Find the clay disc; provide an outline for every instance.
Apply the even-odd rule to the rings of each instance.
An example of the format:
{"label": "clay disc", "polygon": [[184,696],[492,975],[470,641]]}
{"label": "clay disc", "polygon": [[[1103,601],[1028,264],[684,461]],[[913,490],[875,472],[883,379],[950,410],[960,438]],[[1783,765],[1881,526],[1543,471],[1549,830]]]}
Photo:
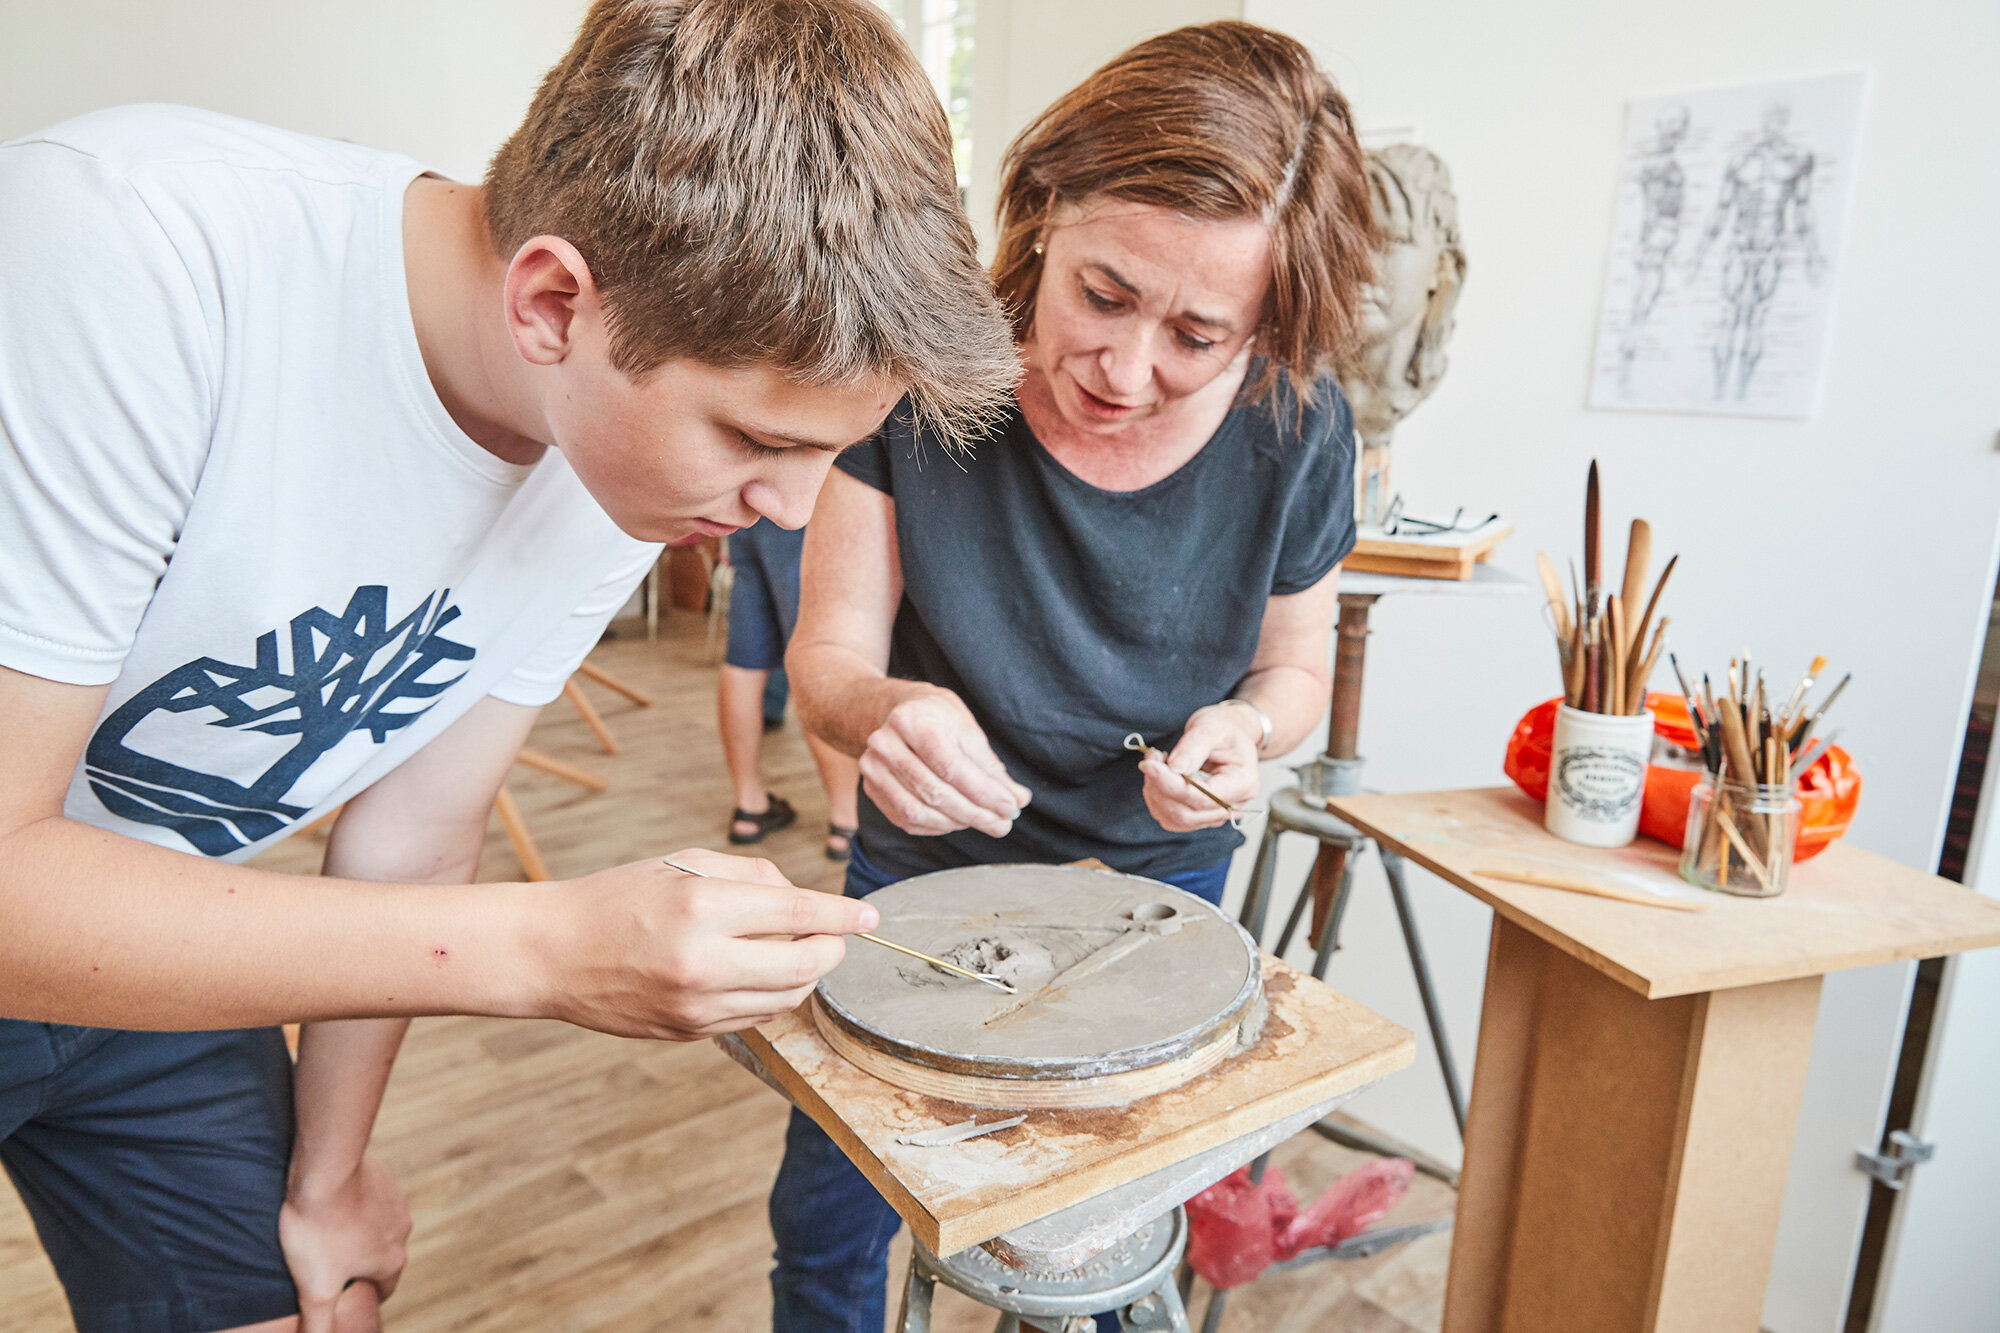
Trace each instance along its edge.
{"label": "clay disc", "polygon": [[1131,1073],[1210,1052],[1217,1059],[1261,992],[1261,972],[1254,943],[1230,918],[1194,895],[1142,877],[1080,867],[1036,865],[993,865],[950,870],[905,880],[869,895],[883,916],[877,934],[1012,982],[1019,993],[1013,996],[864,941],[850,941],[844,962],[818,984],[815,1021],[835,1026],[845,1040],[911,1066],[986,1079],[1073,1080]]}

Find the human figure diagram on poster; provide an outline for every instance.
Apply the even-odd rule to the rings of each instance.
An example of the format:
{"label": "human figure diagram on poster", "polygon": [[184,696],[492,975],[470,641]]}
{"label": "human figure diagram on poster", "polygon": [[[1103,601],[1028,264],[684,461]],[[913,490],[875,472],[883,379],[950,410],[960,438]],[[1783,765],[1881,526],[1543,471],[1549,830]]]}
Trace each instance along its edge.
{"label": "human figure diagram on poster", "polygon": [[1787,417],[1809,417],[1816,407],[1830,325],[1832,282],[1853,184],[1865,75],[1851,73],[1628,103],[1624,178],[1620,185],[1589,403],[1598,408]]}

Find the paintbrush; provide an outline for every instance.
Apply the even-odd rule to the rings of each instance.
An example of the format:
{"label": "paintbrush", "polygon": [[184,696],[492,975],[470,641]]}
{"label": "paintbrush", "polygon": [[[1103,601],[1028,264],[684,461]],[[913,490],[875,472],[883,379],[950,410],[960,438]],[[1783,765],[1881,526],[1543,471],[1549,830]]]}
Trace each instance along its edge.
{"label": "paintbrush", "polygon": [[1598,610],[1599,600],[1600,488],[1597,461],[1592,459],[1587,478],[1584,525],[1584,574],[1588,614],[1594,618]]}
{"label": "paintbrush", "polygon": [[1637,716],[1645,710],[1645,684],[1664,644],[1663,632],[1655,632],[1654,617],[1665,585],[1677,563],[1677,555],[1668,561],[1639,615],[1640,599],[1652,563],[1651,525],[1644,519],[1632,519],[1624,571],[1618,588],[1606,590],[1602,557],[1602,502],[1600,470],[1594,459],[1587,473],[1581,577],[1572,558],[1569,563],[1570,595],[1566,599],[1554,562],[1538,551],[1536,568],[1552,613],[1562,674],[1564,703],[1577,710],[1612,715]]}
{"label": "paintbrush", "polygon": [[1837,730],[1815,742],[1803,752],[1791,764],[1788,771],[1788,779],[1795,782],[1801,776],[1829,750],[1841,733]]}
{"label": "paintbrush", "polygon": [[1806,740],[1853,677],[1851,671],[1837,683],[1808,719],[1796,731],[1790,738],[1790,743],[1795,753]]}
{"label": "paintbrush", "polygon": [[1780,726],[1787,734],[1796,726],[1799,719],[1797,713],[1820,673],[1825,669],[1828,659],[1823,656],[1816,656],[1780,713]]}
{"label": "paintbrush", "polygon": [[[1018,993],[1013,985],[1001,978],[971,970],[945,960],[888,940],[868,932],[854,932],[854,937],[926,962],[949,973],[987,984],[1012,995]],[[667,858],[662,858],[664,864],[682,873],[701,878],[713,877],[706,873]]]}

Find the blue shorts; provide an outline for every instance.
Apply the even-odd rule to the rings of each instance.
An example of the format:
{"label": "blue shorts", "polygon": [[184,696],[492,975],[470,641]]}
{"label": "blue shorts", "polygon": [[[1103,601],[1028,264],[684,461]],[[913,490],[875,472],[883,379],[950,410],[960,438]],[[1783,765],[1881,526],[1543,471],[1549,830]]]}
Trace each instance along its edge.
{"label": "blue shorts", "polygon": [[763,518],[754,525],[729,537],[729,551],[734,574],[729,611],[729,628],[725,662],[745,670],[772,670],[782,667],[785,650],[796,622],[799,597],[799,576],[804,530],[786,530]]}
{"label": "blue shorts", "polygon": [[283,1260],[277,1233],[293,1133],[292,1067],[278,1028],[186,1033],[128,1032],[0,1019],[0,1155],[66,1291],[78,1333],[204,1333],[296,1314],[296,1291]]}

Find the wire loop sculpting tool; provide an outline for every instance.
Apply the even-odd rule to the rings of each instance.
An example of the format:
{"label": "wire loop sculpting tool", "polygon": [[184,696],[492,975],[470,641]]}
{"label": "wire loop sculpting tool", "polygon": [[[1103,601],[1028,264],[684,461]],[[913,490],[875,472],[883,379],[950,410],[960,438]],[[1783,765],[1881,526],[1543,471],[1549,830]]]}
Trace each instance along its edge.
{"label": "wire loop sculpting tool", "polygon": [[[1249,812],[1226,801],[1192,776],[1169,769],[1179,774],[1190,787],[1227,812],[1231,826],[1240,830],[1243,820]],[[1138,753],[1145,759],[1155,760],[1167,767],[1167,755],[1156,748],[1148,745],[1138,732],[1127,734],[1122,745],[1125,749]]]}
{"label": "wire loop sculpting tool", "polygon": [[[854,937],[918,959],[950,973],[989,985],[1011,995],[1019,993],[1014,985],[1001,978],[971,970],[867,932],[854,932]],[[702,878],[712,877],[706,873],[684,865],[669,858],[662,857],[663,864],[684,874]]]}

